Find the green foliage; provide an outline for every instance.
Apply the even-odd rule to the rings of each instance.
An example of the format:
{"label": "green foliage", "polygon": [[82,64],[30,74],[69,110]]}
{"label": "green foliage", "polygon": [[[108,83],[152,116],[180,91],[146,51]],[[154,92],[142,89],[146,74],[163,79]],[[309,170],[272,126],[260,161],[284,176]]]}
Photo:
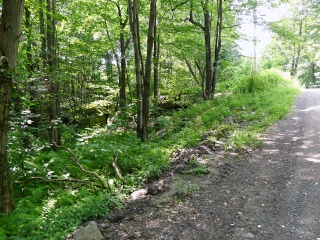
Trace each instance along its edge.
{"label": "green foliage", "polygon": [[259,135],[253,132],[246,130],[242,131],[235,131],[230,137],[226,145],[226,149],[230,149],[238,151],[239,150],[250,148],[255,148],[259,147],[262,143],[262,141],[259,137]]}
{"label": "green foliage", "polygon": [[185,174],[189,174],[202,176],[202,175],[210,173],[210,171],[208,167],[206,165],[195,160],[192,161],[187,164],[191,167],[188,169],[183,171],[182,173]]}
{"label": "green foliage", "polygon": [[[0,219],[0,235],[27,239],[61,239],[73,231],[84,221],[104,217],[112,208],[119,207],[127,195],[147,182],[157,178],[170,167],[170,160],[172,153],[178,149],[192,146],[201,140],[204,133],[211,132],[210,139],[228,139],[225,148],[239,151],[259,147],[260,143],[259,134],[290,111],[294,98],[299,91],[288,82],[271,71],[266,71],[257,77],[262,86],[255,86],[253,92],[239,91],[233,85],[234,94],[225,94],[214,99],[187,106],[187,108],[165,114],[151,120],[150,142],[141,142],[133,131],[115,124],[102,127],[87,128],[77,132],[70,129],[63,134],[63,142],[72,150],[79,162],[85,169],[95,172],[110,186],[110,190],[102,190],[92,185],[85,185],[77,183],[45,183],[35,180],[26,183],[23,187],[15,184],[15,190],[17,198],[16,209],[12,215],[3,215]],[[63,149],[54,151],[44,147],[37,152],[27,156],[24,161],[24,169],[20,169],[13,177],[17,180],[26,180],[32,176],[39,176],[50,180],[68,178],[74,178],[99,184],[92,176],[83,173],[70,158],[70,154]],[[208,173],[208,169],[205,164],[192,161],[190,169],[185,173],[199,175]],[[196,190],[196,186],[177,186],[177,198]],[[122,181],[112,166],[114,160],[123,177]]]}
{"label": "green foliage", "polygon": [[181,199],[186,196],[189,196],[192,192],[197,191],[200,187],[196,184],[189,184],[182,182],[179,181],[175,186],[174,194],[175,200],[175,201],[179,203],[180,199]]}
{"label": "green foliage", "polygon": [[[19,61],[16,71],[15,93],[13,99],[9,140],[9,158],[14,180],[28,182],[14,185],[16,200],[16,209],[13,214],[0,216],[0,238],[19,239],[62,239],[86,220],[103,217],[113,208],[119,206],[127,195],[143,184],[157,178],[170,167],[171,154],[178,149],[192,146],[201,140],[204,133],[213,132],[212,139],[230,138],[227,146],[240,150],[260,145],[258,134],[287,113],[297,92],[285,81],[272,71],[260,73],[256,76],[249,76],[252,66],[251,60],[241,61],[235,40],[238,36],[236,29],[227,27],[237,25],[232,4],[224,3],[223,42],[219,61],[217,91],[225,94],[214,99],[199,103],[202,93],[202,77],[205,64],[205,50],[203,30],[186,20],[190,14],[190,4],[178,4],[173,1],[164,1],[158,6],[157,33],[156,39],[160,44],[159,69],[159,93],[179,102],[183,108],[173,112],[160,112],[156,105],[152,106],[150,124],[150,141],[142,142],[136,137],[135,128],[136,103],[134,75],[133,50],[127,18],[127,2],[122,0],[112,1],[101,0],[57,1],[55,14],[47,13],[44,0],[42,6],[35,4],[36,0],[27,0],[26,5],[30,11],[30,27],[25,20],[20,46]],[[56,80],[59,84],[58,99],[61,105],[61,119],[57,119],[57,126],[62,133],[62,145],[70,149],[84,169],[97,174],[110,189],[100,189],[101,183],[97,179],[81,170],[64,149],[53,149],[48,140],[49,115],[46,103],[50,103],[48,64],[41,56],[43,35],[40,28],[39,10],[44,10],[44,24],[48,14],[56,19],[57,53]],[[119,63],[122,58],[126,63],[126,106],[119,110]],[[141,56],[145,58],[146,34],[149,6],[146,2],[140,1],[141,23]],[[206,166],[193,161],[189,173],[200,175],[209,172]],[[203,11],[201,4],[194,4],[194,20],[202,23]],[[288,59],[284,57],[289,51],[283,51],[275,64],[268,62],[270,66],[288,63]],[[180,187],[182,192],[188,193],[197,186]],[[216,6],[213,1],[208,7],[215,17]],[[121,35],[126,46],[125,54],[121,52]],[[43,182],[38,179],[27,181],[31,177],[40,177],[50,182]],[[285,35],[292,36],[291,28],[284,31]],[[112,163],[116,164],[123,178],[120,177]],[[54,182],[63,179],[80,181]],[[301,38],[294,37],[295,41],[301,43]],[[279,32],[284,29],[280,25]]]}
{"label": "green foliage", "polygon": [[234,85],[230,88],[235,92],[244,93],[253,93],[259,91],[264,91],[270,88],[274,88],[275,87],[279,84],[281,83],[285,83],[287,80],[278,72],[274,70],[265,70],[257,74],[240,76],[233,84]]}
{"label": "green foliage", "polygon": [[[68,233],[70,233],[76,229],[83,221],[104,217],[112,208],[119,207],[123,200],[121,196],[115,197],[110,194],[102,193],[95,194],[83,188],[72,193],[65,194],[61,188],[60,193],[46,200],[43,200],[42,204],[36,206],[35,202],[28,201],[28,208],[25,200],[18,202],[16,210],[10,215],[3,215],[0,219],[0,234],[4,234],[13,239],[64,239]],[[68,199],[68,203],[60,206],[59,205],[64,194]],[[33,209],[36,209],[38,216]]]}

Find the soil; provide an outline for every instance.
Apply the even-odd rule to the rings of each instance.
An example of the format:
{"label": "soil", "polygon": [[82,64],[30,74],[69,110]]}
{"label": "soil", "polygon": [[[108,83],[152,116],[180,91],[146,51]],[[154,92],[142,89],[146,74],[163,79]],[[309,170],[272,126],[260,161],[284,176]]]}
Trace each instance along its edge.
{"label": "soil", "polygon": [[[230,239],[234,240],[259,239],[293,240],[297,239],[320,240],[320,234],[320,90],[310,89],[304,91],[297,99],[294,111],[280,121],[271,129],[262,136],[264,143],[260,148],[239,153],[226,153],[223,149],[223,142],[212,141],[209,134],[196,146],[190,149],[181,150],[172,157],[172,170],[156,182],[148,185],[141,193],[141,199],[128,201],[124,209],[113,212],[105,219],[98,221],[99,227],[105,239],[195,239],[199,240]],[[210,173],[204,174],[185,174],[195,162],[195,160],[207,165]]]}

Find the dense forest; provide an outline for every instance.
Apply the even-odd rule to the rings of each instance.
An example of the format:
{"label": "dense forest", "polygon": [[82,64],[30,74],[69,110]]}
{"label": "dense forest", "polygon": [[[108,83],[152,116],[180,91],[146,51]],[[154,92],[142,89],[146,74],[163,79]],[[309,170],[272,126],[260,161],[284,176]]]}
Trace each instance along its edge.
{"label": "dense forest", "polygon": [[[257,147],[262,143],[258,135],[288,113],[299,90],[295,81],[306,87],[316,87],[320,85],[319,24],[320,5],[318,0],[268,0],[205,0],[201,1],[187,0],[173,1],[163,0],[1,0],[0,44],[1,60],[0,69],[0,239],[62,239],[85,221],[104,217],[112,209],[120,207],[130,193],[145,183],[156,179],[170,168],[170,159],[177,150],[191,146],[210,133],[211,141],[225,139],[225,150],[243,151]],[[237,41],[242,38],[241,27],[244,21],[262,25],[272,33],[272,40],[259,58],[243,56]],[[271,10],[284,5],[287,12],[282,19],[270,22],[259,21],[259,9],[263,7]],[[204,164],[192,163],[190,172],[205,174],[208,170]],[[258,40],[254,37],[249,44],[256,45]]]}

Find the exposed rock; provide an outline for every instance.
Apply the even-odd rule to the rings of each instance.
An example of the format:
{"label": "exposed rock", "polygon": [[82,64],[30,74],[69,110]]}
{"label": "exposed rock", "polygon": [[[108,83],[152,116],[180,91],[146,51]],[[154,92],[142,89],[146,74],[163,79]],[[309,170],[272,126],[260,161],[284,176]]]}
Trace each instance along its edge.
{"label": "exposed rock", "polygon": [[161,180],[157,182],[149,185],[147,190],[148,194],[154,195],[164,192],[166,189],[165,181],[163,180]]}
{"label": "exposed rock", "polygon": [[114,223],[122,221],[126,216],[126,213],[124,212],[115,212],[115,213],[108,215],[107,218],[111,223]]}
{"label": "exposed rock", "polygon": [[145,198],[148,192],[148,190],[146,189],[141,189],[136,191],[135,190],[132,194],[131,192],[131,198],[132,200],[136,200]]}
{"label": "exposed rock", "polygon": [[93,221],[90,221],[88,225],[79,231],[75,237],[75,240],[102,240],[104,239],[102,235],[97,226],[97,223]]}

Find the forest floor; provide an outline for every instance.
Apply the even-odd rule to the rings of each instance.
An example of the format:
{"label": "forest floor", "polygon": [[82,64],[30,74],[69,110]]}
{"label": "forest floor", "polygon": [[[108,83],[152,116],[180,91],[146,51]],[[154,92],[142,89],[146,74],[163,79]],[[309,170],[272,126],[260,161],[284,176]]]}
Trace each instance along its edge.
{"label": "forest floor", "polygon": [[[151,183],[147,186],[149,194],[145,198],[128,202],[124,209],[113,212],[105,218],[97,222],[105,239],[204,239],[266,239],[289,240],[302,239],[315,240],[320,239],[320,90],[305,90],[298,98],[293,112],[279,122],[261,137],[264,143],[260,148],[239,153],[223,151],[223,142],[214,142],[205,137],[200,143],[192,148],[181,150],[173,156],[171,170],[155,183]],[[195,159],[206,165],[210,172],[204,175],[196,174],[182,174]]]}

